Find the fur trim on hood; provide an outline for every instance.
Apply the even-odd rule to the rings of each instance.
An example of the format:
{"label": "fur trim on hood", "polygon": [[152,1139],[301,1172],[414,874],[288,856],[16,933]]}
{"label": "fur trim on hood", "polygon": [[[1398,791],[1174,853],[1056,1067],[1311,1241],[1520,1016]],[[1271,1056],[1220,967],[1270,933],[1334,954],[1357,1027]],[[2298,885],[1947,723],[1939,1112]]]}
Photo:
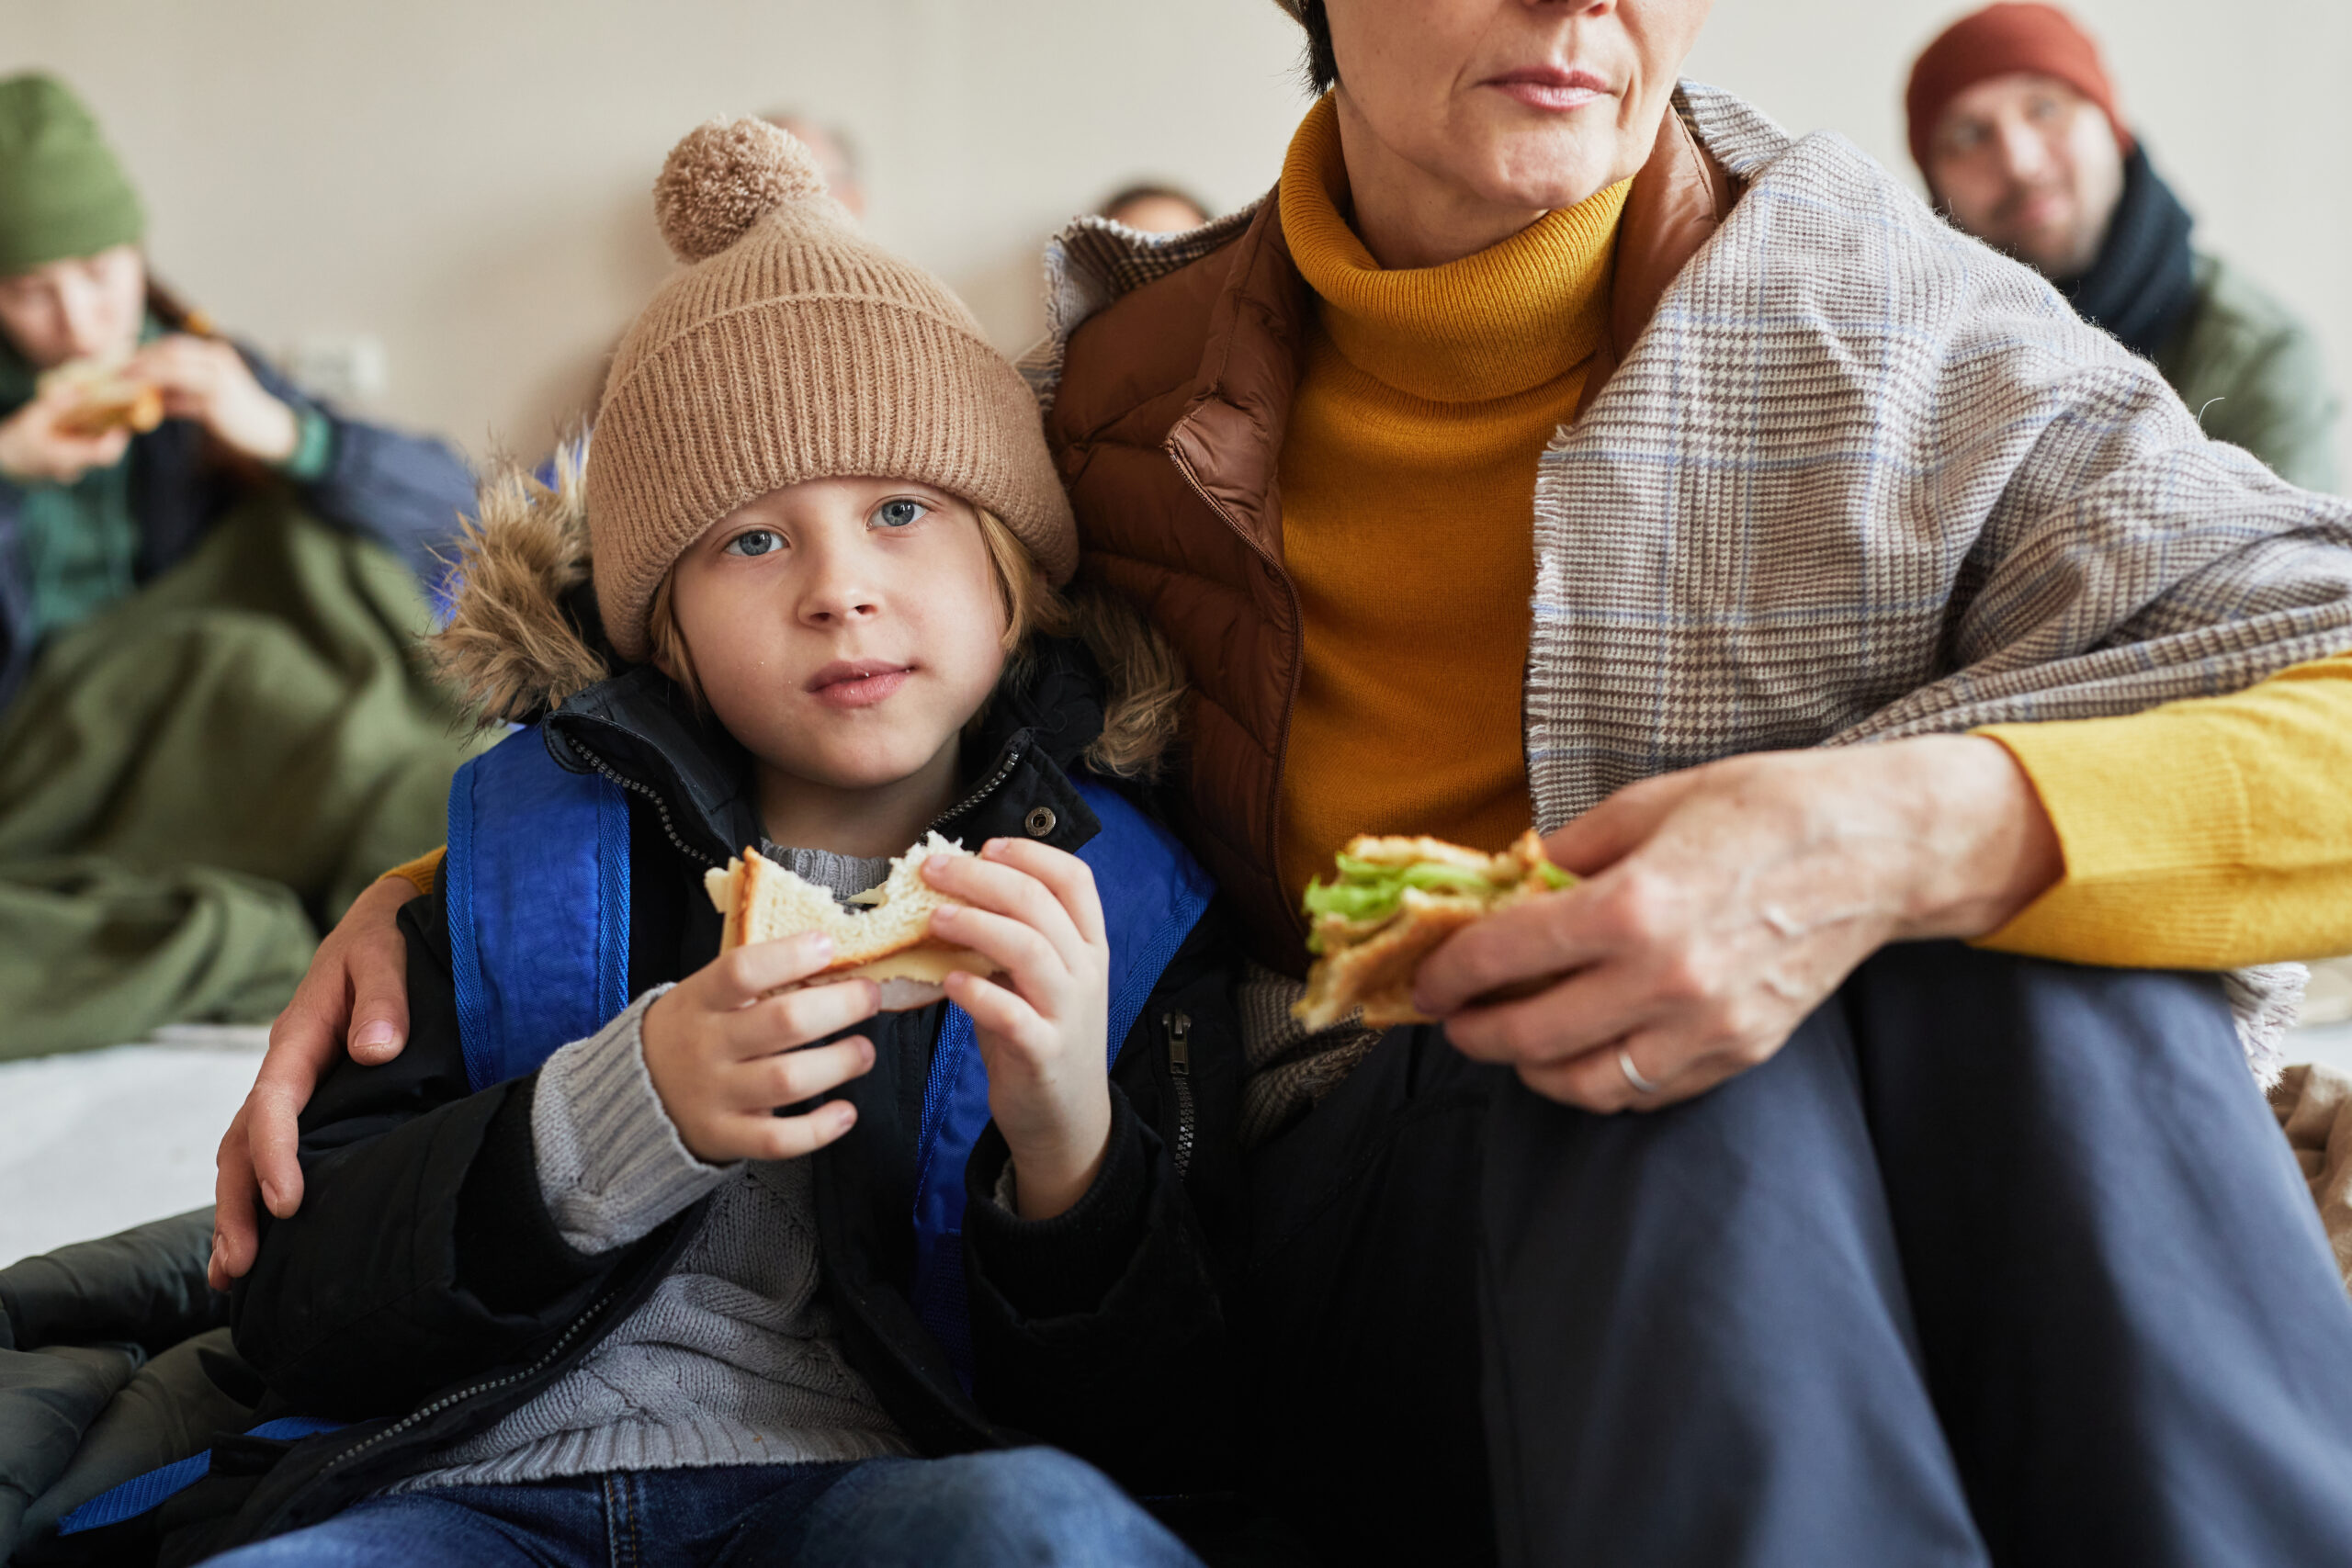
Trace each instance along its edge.
{"label": "fur trim on hood", "polygon": [[[553,488],[511,462],[485,478],[479,488],[479,519],[466,523],[451,578],[458,585],[451,619],[424,647],[439,675],[460,693],[482,727],[531,721],[628,666],[604,650],[590,581],[591,551],[583,479],[585,441],[574,441],[558,450]],[[1039,610],[1035,631],[1082,640],[1104,676],[1104,728],[1087,750],[1087,761],[1100,772],[1142,781],[1155,780],[1182,728],[1187,684],[1182,662],[1170,644],[1131,606],[1105,590],[1081,583],[1064,593],[1048,593]]]}
{"label": "fur trim on hood", "polygon": [[606,658],[592,647],[566,603],[590,576],[590,545],[584,502],[584,442],[571,442],[558,450],[552,489],[519,465],[509,463],[482,479],[478,494],[478,519],[465,523],[452,578],[458,587],[448,625],[426,642],[426,652],[444,679],[461,693],[482,726],[529,720],[614,672]]}

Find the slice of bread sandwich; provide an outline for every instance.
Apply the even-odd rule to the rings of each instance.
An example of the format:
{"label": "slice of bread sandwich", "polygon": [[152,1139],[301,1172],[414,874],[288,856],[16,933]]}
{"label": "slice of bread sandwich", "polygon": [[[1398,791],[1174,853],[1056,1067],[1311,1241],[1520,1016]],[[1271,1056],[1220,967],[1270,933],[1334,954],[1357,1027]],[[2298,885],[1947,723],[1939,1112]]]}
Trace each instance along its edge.
{"label": "slice of bread sandwich", "polygon": [[1307,977],[1307,989],[1291,1010],[1310,1031],[1329,1027],[1361,1008],[1363,1024],[1376,1029],[1432,1021],[1412,1006],[1413,979],[1423,958],[1454,931],[1503,908],[1572,885],[1575,879],[1547,860],[1539,838],[1532,829],[1500,853],[1489,854],[1426,837],[1356,837],[1339,853],[1337,880],[1311,884],[1303,901],[1310,921],[1308,947],[1317,957]]}
{"label": "slice of bread sandwich", "polygon": [[845,909],[831,892],[807,881],[748,847],[725,868],[706,873],[706,891],[724,918],[721,950],[820,931],[833,938],[835,959],[825,970],[797,984],[807,987],[860,976],[880,985],[882,1011],[918,1008],[943,998],[945,976],[959,970],[985,976],[996,971],[993,960],[939,942],[931,931],[931,914],[952,900],[925,883],[920,868],[933,857],[968,854],[960,845],[933,833],[893,862],[889,876],[879,886],[852,901],[864,908]]}
{"label": "slice of bread sandwich", "polygon": [[75,400],[74,405],[56,420],[56,427],[66,434],[92,439],[121,427],[141,434],[155,429],[164,416],[161,391],[152,384],[122,378],[116,365],[92,359],[68,362],[41,375],[38,390],[44,396],[61,387],[70,389]]}

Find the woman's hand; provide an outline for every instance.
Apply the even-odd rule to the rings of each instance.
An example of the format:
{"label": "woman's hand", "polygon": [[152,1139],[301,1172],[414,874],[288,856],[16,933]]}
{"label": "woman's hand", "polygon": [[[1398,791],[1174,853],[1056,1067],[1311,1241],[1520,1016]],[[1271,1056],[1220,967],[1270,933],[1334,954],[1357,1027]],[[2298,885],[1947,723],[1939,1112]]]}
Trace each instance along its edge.
{"label": "woman's hand", "polygon": [[1017,1211],[1023,1219],[1046,1219],[1069,1210],[1086,1193],[1102,1166],[1111,1126],[1107,1054],[1109,948],[1100,901],[1090,868],[1066,852],[1024,840],[990,840],[977,858],[941,857],[924,863],[930,884],[962,901],[934,912],[932,929],[943,940],[994,960],[1009,985],[963,973],[948,976],[947,995],[971,1016],[989,1077],[990,1111],[1012,1154]]}
{"label": "woman's hand", "polygon": [[744,1159],[778,1160],[803,1156],[845,1134],[856,1118],[854,1105],[836,1100],[797,1115],[776,1116],[775,1109],[798,1104],[866,1072],[875,1061],[874,1046],[864,1035],[810,1045],[876,1013],[880,989],[870,980],[854,979],[769,995],[821,971],[832,955],[831,939],[813,933],[737,948],[717,958],[652,1003],[640,1028],[645,1067],[686,1149],[708,1164]]}
{"label": "woman's hand", "polygon": [[194,420],[231,449],[268,464],[283,463],[294,455],[300,437],[300,422],[294,411],[263,388],[235,347],[224,340],[175,334],[158,339],[140,349],[120,373],[124,379],[148,381],[160,390],[167,416]]}
{"label": "woman's hand", "polygon": [[129,429],[118,429],[95,436],[79,435],[59,427],[59,420],[81,408],[82,395],[69,385],[58,381],[0,424],[0,477],[19,483],[71,484],[91,470],[111,467],[121,459],[132,437]]}
{"label": "woman's hand", "polygon": [[[1511,1065],[1537,1093],[1595,1111],[1655,1109],[1695,1095],[1771,1057],[1798,1025],[1873,951],[1893,940],[1981,936],[1999,928],[2064,874],[2063,853],[2030,779],[1998,742],[1976,737],[1929,737],[1860,748],[1742,756],[1630,785],[1552,836],[1545,847],[1559,864],[1587,878],[1577,886],[1497,914],[1458,934],[1429,956],[1417,977],[1417,1005],[1447,1021],[1448,1035],[1468,1056]],[[1535,995],[1480,1006],[1477,998],[1533,985]],[[1620,1054],[1657,1091],[1637,1089]]]}
{"label": "woman's hand", "polygon": [[216,1154],[216,1223],[209,1272],[212,1288],[223,1291],[251,1268],[258,1250],[257,1195],[279,1219],[295,1213],[302,1199],[303,1177],[298,1156],[300,1113],[341,1049],[364,1066],[397,1057],[407,1038],[406,944],[396,925],[399,908],[418,891],[406,878],[387,875],[367,888],[320,945],[295,995],[271,1028],[268,1050],[252,1089],[222,1138]]}

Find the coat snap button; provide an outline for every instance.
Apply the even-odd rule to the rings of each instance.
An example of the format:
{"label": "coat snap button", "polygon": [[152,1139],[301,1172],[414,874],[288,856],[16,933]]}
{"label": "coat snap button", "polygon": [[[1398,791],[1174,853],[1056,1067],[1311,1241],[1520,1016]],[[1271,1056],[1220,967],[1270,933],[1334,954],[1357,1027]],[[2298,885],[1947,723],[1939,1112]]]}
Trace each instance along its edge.
{"label": "coat snap button", "polygon": [[1051,808],[1040,806],[1028,812],[1023,820],[1024,829],[1031,837],[1042,839],[1051,833],[1057,824],[1057,816]]}

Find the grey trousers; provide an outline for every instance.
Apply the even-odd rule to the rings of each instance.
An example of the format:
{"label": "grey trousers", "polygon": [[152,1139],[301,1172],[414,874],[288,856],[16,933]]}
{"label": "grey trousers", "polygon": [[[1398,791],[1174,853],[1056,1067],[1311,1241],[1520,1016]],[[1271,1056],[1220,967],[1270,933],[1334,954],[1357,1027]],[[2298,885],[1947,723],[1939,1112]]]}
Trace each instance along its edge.
{"label": "grey trousers", "polygon": [[1436,1030],[1396,1032],[1340,1089],[1260,1154],[1248,1325],[1258,1359],[1257,1466],[1264,1483],[1334,1560],[1670,1565],[2352,1563],[2352,1314],[2304,1187],[2242,1059],[2213,978],[2041,964],[1942,943],[1893,948],[1871,961],[1765,1066],[1686,1105],[1648,1116],[1596,1117],[1553,1104],[1450,1051]]}

